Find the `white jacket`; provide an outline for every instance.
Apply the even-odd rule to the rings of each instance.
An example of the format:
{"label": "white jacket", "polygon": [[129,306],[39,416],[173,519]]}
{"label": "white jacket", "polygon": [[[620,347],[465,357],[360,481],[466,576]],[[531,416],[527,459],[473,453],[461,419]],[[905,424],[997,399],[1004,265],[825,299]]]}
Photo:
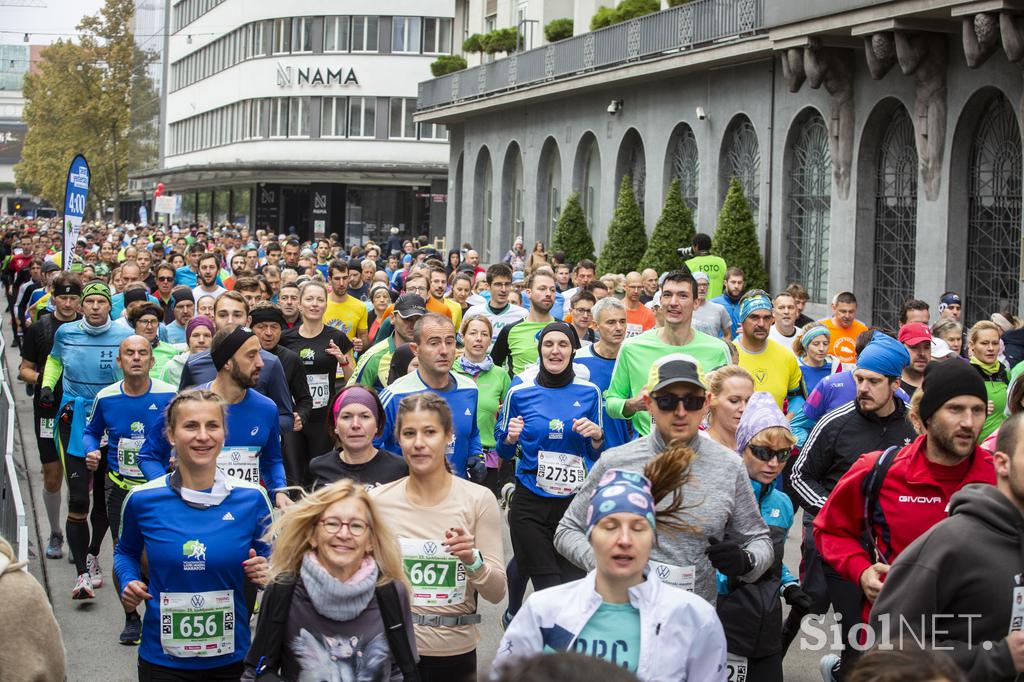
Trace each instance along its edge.
{"label": "white jacket", "polygon": [[[725,682],[727,647],[722,626],[713,607],[703,599],[687,591],[662,583],[653,572],[649,572],[646,581],[629,589],[629,601],[640,613],[641,632],[637,676],[643,682]],[[595,571],[582,579],[540,591],[531,595],[507,628],[493,662],[492,678],[496,678],[502,667],[517,659],[546,651],[572,651],[577,637],[602,603],[602,598],[595,590]]]}

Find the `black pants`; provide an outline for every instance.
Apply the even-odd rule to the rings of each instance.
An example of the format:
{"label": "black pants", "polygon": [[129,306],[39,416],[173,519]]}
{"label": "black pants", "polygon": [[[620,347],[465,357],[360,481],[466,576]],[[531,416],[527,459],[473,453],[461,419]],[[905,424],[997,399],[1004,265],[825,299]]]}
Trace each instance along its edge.
{"label": "black pants", "polygon": [[118,540],[123,502],[129,492],[107,479],[105,492],[106,502],[107,516],[112,540],[115,546]]}
{"label": "black pants", "polygon": [[140,658],[138,662],[138,676],[139,682],[237,682],[244,671],[244,665],[243,661],[219,667],[196,670],[171,668],[147,662]]}
{"label": "black pants", "polygon": [[508,519],[514,555],[520,573],[523,577],[533,580],[535,590],[581,578],[586,574],[555,550],[553,542],[556,529],[572,498],[550,498],[539,496],[517,482],[510,506]]}
{"label": "black pants", "polygon": [[780,651],[780,653],[769,656],[758,658],[749,658],[747,662],[747,679],[751,682],[783,682],[783,667],[782,663],[783,655]]}
{"label": "black pants", "polygon": [[476,681],[477,657],[476,650],[463,654],[451,656],[420,656],[418,667],[421,682],[472,682]]}
{"label": "black pants", "polygon": [[281,439],[282,457],[287,486],[302,486],[309,477],[309,471],[308,466],[309,458],[303,451],[303,441],[299,432],[290,431],[281,433]]}
{"label": "black pants", "polygon": [[830,599],[824,562],[816,547],[813,536],[813,525],[814,517],[804,512],[803,519],[800,577],[802,590],[813,599],[811,609],[805,614],[791,610],[783,627],[783,654],[792,642],[799,635],[801,618],[806,614],[821,615],[826,613],[832,603]]}
{"label": "black pants", "polygon": [[864,596],[859,586],[845,579],[825,563],[825,574],[830,599],[835,612],[842,615],[842,619],[840,623],[842,638],[845,645],[841,653],[841,667],[837,676],[840,681],[850,672],[862,653],[850,645],[850,630],[862,621],[862,608]]}

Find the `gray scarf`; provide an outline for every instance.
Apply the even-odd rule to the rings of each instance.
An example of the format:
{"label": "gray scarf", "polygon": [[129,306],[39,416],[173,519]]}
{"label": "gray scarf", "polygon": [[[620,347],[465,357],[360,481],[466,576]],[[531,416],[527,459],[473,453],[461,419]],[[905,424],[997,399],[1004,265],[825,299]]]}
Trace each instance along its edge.
{"label": "gray scarf", "polygon": [[343,582],[334,577],[317,561],[313,552],[307,552],[303,559],[300,571],[301,578],[315,610],[322,616],[338,622],[350,621],[364,611],[375,593],[375,584],[379,574],[375,562],[369,575],[355,583]]}

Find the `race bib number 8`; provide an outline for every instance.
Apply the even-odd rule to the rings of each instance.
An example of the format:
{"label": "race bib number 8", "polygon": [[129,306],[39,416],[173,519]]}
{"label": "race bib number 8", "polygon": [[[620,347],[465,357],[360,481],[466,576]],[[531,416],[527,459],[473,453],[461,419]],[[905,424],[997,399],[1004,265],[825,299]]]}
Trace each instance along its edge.
{"label": "race bib number 8", "polygon": [[460,604],[465,601],[467,579],[465,565],[445,551],[441,542],[428,539],[400,539],[402,554],[403,570],[412,588],[412,606],[435,606]]}
{"label": "race bib number 8", "polygon": [[570,454],[544,451],[538,451],[538,465],[536,479],[538,487],[542,490],[552,495],[565,496],[571,495],[577,492],[586,479],[586,471],[582,457]]}
{"label": "race bib number 8", "polygon": [[307,375],[307,382],[312,401],[312,408],[315,409],[326,407],[329,401],[329,378],[327,374],[315,374],[311,375]]}
{"label": "race bib number 8", "polygon": [[224,447],[217,458],[217,465],[229,476],[243,480],[251,483],[258,484],[260,479],[259,470],[259,448],[251,446]]}
{"label": "race bib number 8", "polygon": [[166,654],[177,657],[219,656],[234,653],[234,613],[233,590],[198,593],[164,593],[160,596],[161,646]]}

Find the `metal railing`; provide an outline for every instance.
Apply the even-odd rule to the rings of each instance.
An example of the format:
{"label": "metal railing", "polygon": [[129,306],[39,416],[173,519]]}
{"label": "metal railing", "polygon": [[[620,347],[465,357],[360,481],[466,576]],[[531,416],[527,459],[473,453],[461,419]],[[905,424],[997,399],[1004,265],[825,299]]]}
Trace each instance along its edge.
{"label": "metal railing", "polygon": [[0,533],[14,548],[18,561],[27,561],[29,547],[27,518],[17,470],[14,462],[15,404],[8,380],[5,352],[6,343],[0,334],[0,444],[3,448],[3,454],[0,460]]}
{"label": "metal railing", "polygon": [[754,34],[764,26],[764,0],[696,0],[692,2],[523,52],[515,53],[506,58],[419,83],[417,110],[422,111],[582,73],[597,71],[618,65],[696,48],[728,39]]}

